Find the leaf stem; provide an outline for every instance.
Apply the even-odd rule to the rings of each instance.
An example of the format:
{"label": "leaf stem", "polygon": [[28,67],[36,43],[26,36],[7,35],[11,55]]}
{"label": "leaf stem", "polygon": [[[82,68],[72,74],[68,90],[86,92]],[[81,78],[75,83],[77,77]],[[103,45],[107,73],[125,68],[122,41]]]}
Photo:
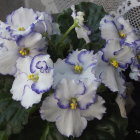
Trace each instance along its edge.
{"label": "leaf stem", "polygon": [[57,45],[58,46],[65,40],[68,35],[75,27],[79,27],[78,24],[78,20],[74,20],[73,26],[72,24],[69,28],[64,34]]}

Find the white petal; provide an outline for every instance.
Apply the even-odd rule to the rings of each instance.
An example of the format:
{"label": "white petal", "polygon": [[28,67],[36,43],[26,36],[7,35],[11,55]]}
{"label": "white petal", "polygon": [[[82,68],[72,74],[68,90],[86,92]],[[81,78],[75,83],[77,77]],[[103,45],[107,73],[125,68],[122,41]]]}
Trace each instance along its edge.
{"label": "white petal", "polygon": [[31,88],[32,88],[32,90],[38,93],[38,94],[47,92],[51,87],[53,83],[53,70],[52,70],[48,73],[39,73],[38,77],[39,75],[39,77],[38,81],[33,84]]}
{"label": "white petal", "polygon": [[125,46],[119,51],[118,52],[116,55],[116,57],[119,63],[124,64],[128,63],[129,64],[133,63],[132,62],[132,58],[134,58],[134,53],[132,48]]}
{"label": "white petal", "polygon": [[32,107],[32,105],[40,102],[41,100],[42,94],[37,94],[36,92],[32,91],[32,90],[29,86],[25,86],[23,93],[23,96],[21,102],[22,106],[23,106],[27,109],[30,107]]}
{"label": "white petal", "polygon": [[116,103],[118,104],[120,111],[120,113],[123,118],[127,118],[127,116],[125,106],[126,103],[124,102],[126,102],[124,98],[122,96],[118,95],[116,99]]}
{"label": "white petal", "polygon": [[48,67],[53,68],[53,64],[52,60],[51,60],[49,55],[40,54],[35,56],[34,56],[31,62],[31,72],[33,73],[41,70],[37,69],[36,64],[39,62],[45,61]]}
{"label": "white petal", "polygon": [[27,75],[23,73],[18,75],[17,75],[13,83],[12,87],[10,91],[13,95],[12,97],[14,100],[21,101],[23,94],[24,86],[28,84],[28,82]]}
{"label": "white petal", "polygon": [[30,70],[30,66],[32,58],[33,57],[26,57],[24,58],[20,57],[17,61],[16,67],[17,65],[17,71],[20,72],[26,73],[27,75],[31,74]]}
{"label": "white petal", "polygon": [[85,117],[87,120],[93,120],[94,118],[98,118],[96,119],[101,120],[103,116],[103,115],[106,111],[106,109],[103,105],[105,102],[102,97],[98,96],[97,99],[96,103],[92,105],[86,110],[81,110],[81,116]]}
{"label": "white petal", "polygon": [[12,14],[7,17],[7,23],[12,25],[18,28],[19,27],[29,28],[27,27],[30,25],[36,20],[37,16],[33,10],[31,9],[29,9],[21,7],[21,8],[18,9],[13,12]]}
{"label": "white petal", "polygon": [[35,46],[33,45],[35,45],[42,39],[42,35],[39,33],[30,33],[29,35],[24,37],[19,40],[17,41],[19,42],[17,42],[20,47],[30,48],[34,48]]}
{"label": "white petal", "polygon": [[81,62],[83,67],[86,68],[91,65],[95,65],[97,61],[96,57],[93,53],[93,51],[90,51],[84,50],[80,52],[78,56],[80,61]]}
{"label": "white petal", "polygon": [[78,54],[81,52],[77,50],[75,52],[74,50],[71,54],[70,53],[66,59],[66,62],[69,64],[74,65],[78,65],[80,63],[78,59]]}
{"label": "white petal", "polygon": [[40,110],[41,117],[43,120],[47,120],[51,122],[55,122],[60,115],[61,115],[62,111],[63,110],[59,108],[57,104],[58,101],[55,99],[54,100],[54,96],[52,95],[48,97],[44,100]]}
{"label": "white petal", "polygon": [[81,110],[82,109],[86,109],[92,104],[96,102],[96,92],[98,85],[98,83],[97,82],[93,82],[89,84],[86,84],[86,90],[84,95],[80,96],[78,96],[77,100],[79,104],[78,104]]}
{"label": "white petal", "polygon": [[67,105],[69,104],[69,101],[70,99],[78,96],[84,94],[85,90],[85,85],[84,87],[83,83],[79,82],[79,83],[73,80],[69,80],[63,79],[58,85],[56,90],[55,97],[62,103],[60,104]]}
{"label": "white petal", "polygon": [[112,66],[106,63],[99,59],[98,58],[98,62],[95,70],[95,74],[97,78],[101,79],[102,83],[104,83],[111,91],[116,92],[118,91],[122,93],[125,91],[124,82],[124,81],[121,76],[117,69],[116,69]]}
{"label": "white petal", "polygon": [[19,56],[18,55],[18,48],[15,42],[13,41],[11,41],[3,39],[2,42],[2,44],[0,44],[0,73],[5,75],[6,74],[14,75],[16,71],[16,60],[17,60]]}
{"label": "white petal", "polygon": [[80,116],[80,114],[79,110],[74,111],[72,110],[64,110],[60,117],[57,119],[56,124],[57,128],[60,132],[62,134],[68,137],[71,136],[75,137],[79,137],[82,133],[85,128],[86,128],[87,124],[87,123],[86,119]]}
{"label": "white petal", "polygon": [[106,16],[101,20],[100,25],[101,34],[102,38],[103,38],[107,40],[114,39],[119,39],[119,35],[117,30],[113,22],[113,18],[110,17],[112,16]]}
{"label": "white petal", "polygon": [[110,58],[114,57],[114,52],[119,51],[121,49],[120,42],[121,41],[115,40],[109,40],[106,45],[104,49],[103,50],[105,58]]}
{"label": "white petal", "polygon": [[59,59],[55,62],[57,63],[54,63],[54,74],[55,76],[58,72],[60,74],[64,74],[66,72],[70,72],[72,67],[72,66],[66,63],[65,64],[65,60]]}

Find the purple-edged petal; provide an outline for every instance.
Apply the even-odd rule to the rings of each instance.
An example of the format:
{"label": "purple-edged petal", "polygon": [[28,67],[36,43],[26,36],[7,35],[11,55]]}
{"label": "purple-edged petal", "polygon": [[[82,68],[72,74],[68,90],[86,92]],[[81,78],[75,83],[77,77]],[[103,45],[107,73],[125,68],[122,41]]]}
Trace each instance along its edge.
{"label": "purple-edged petal", "polygon": [[46,62],[48,67],[51,68],[53,68],[53,64],[52,60],[51,60],[49,55],[40,54],[35,56],[34,56],[31,62],[30,69],[31,72],[34,73],[38,71],[39,71],[41,70],[37,68],[37,63],[41,61],[45,61]]}
{"label": "purple-edged petal", "polygon": [[44,100],[40,110],[41,117],[43,120],[47,120],[51,122],[55,122],[60,115],[61,115],[62,111],[63,110],[59,108],[57,104],[58,101],[55,99],[53,95],[49,96],[51,97],[48,97]]}
{"label": "purple-edged petal", "polygon": [[110,16],[106,16],[101,20],[100,25],[101,34],[102,38],[103,38],[107,40],[114,39],[119,39],[119,36],[118,31],[116,27],[112,17]]}
{"label": "purple-edged petal", "polygon": [[102,97],[98,96],[97,95],[97,99],[95,103],[90,106],[89,107],[87,110],[81,110],[81,116],[85,117],[87,120],[93,120],[94,118],[98,118],[96,119],[101,120],[103,116],[104,113],[106,113],[106,109],[103,105],[105,102]]}
{"label": "purple-edged petal", "polygon": [[87,68],[89,66],[95,66],[97,61],[96,57],[93,53],[93,51],[90,51],[85,50],[81,51],[78,55],[78,59],[84,68]]}
{"label": "purple-edged petal", "polygon": [[69,100],[72,98],[76,98],[81,95],[85,94],[85,92],[86,88],[82,82],[78,82],[74,80],[69,80],[63,79],[58,85],[55,93],[55,97],[58,101],[59,105],[63,107],[63,106],[67,108],[69,108]]}
{"label": "purple-edged petal", "polygon": [[104,49],[102,51],[105,59],[107,60],[114,57],[114,52],[119,51],[121,49],[120,42],[117,40],[109,40],[106,45]]}
{"label": "purple-edged petal", "polygon": [[118,70],[119,69],[116,69],[112,66],[104,62],[99,59],[98,58],[98,63],[95,70],[95,76],[100,79],[101,79],[102,83],[104,83],[111,91],[116,92],[118,91],[119,92],[123,93],[125,90],[124,81],[121,75]]}
{"label": "purple-edged petal", "polygon": [[14,100],[21,101],[23,94],[24,87],[27,83],[28,85],[28,82],[27,75],[23,73],[22,73],[18,75],[17,75],[13,83],[12,87],[10,91],[13,95],[12,97]]}
{"label": "purple-edged petal", "polygon": [[7,18],[7,23],[18,28],[19,27],[29,28],[27,27],[30,25],[36,20],[37,16],[35,12],[31,9],[29,9],[21,7],[21,8],[18,9],[13,12],[12,11],[12,15],[11,13]]}
{"label": "purple-edged petal", "polygon": [[77,99],[78,103],[78,107],[82,110],[85,110],[89,108],[89,106],[90,106],[95,103],[97,99],[96,100],[97,96],[96,98],[96,92],[98,85],[98,83],[97,82],[93,82],[89,84],[87,84],[86,89],[86,91],[84,95],[78,97]]}
{"label": "purple-edged petal", "polygon": [[115,52],[115,56],[120,65],[120,67],[122,67],[123,69],[123,65],[125,69],[126,66],[127,68],[127,65],[132,63],[132,59],[134,58],[134,53],[132,48],[125,46],[117,52]]}
{"label": "purple-edged petal", "polygon": [[80,116],[80,112],[78,110],[72,111],[74,110],[64,110],[60,117],[57,119],[56,124],[57,128],[60,132],[62,134],[68,137],[71,136],[75,137],[79,137],[82,133],[85,128],[86,128],[87,124],[87,120],[84,118]]}
{"label": "purple-edged petal", "polygon": [[81,52],[77,50],[75,51],[74,51],[70,54],[68,56],[65,61],[67,63],[71,65],[78,65],[80,63],[78,59],[78,54]]}
{"label": "purple-edged petal", "polygon": [[51,71],[48,73],[39,73],[38,77],[39,75],[39,77],[38,81],[34,83],[33,84],[31,87],[33,91],[34,91],[39,94],[42,93],[44,93],[48,91],[51,87],[53,83],[53,70],[49,70]]}
{"label": "purple-edged petal", "polygon": [[28,86],[28,85],[24,87],[22,100],[21,101],[22,106],[23,106],[27,109],[30,107],[32,107],[32,105],[40,102],[41,100],[42,94],[38,94],[31,89],[30,86]]}

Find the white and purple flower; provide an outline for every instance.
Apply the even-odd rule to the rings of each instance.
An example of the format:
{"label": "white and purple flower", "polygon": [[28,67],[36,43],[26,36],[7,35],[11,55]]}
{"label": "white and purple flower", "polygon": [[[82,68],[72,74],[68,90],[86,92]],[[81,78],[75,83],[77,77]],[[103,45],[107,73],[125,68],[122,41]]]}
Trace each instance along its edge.
{"label": "white and purple flower", "polygon": [[29,57],[23,58],[25,59],[19,58],[17,61],[17,74],[15,75],[15,79],[12,86],[11,92],[13,95],[12,97],[14,100],[21,101],[22,106],[26,107],[24,108],[28,108],[30,107],[34,104],[40,102],[41,98],[43,93],[48,92],[51,87],[53,83],[53,63],[49,55],[38,55],[34,57]]}
{"label": "white and purple flower", "polygon": [[[34,32],[41,33],[41,34],[46,32],[50,35],[51,34],[53,34],[54,30],[53,32],[54,22],[53,24],[52,19],[51,15],[50,15],[45,12],[35,12],[31,9],[21,7],[21,8],[18,9],[14,11],[9,15],[8,15],[6,19],[6,23],[2,23],[1,21],[0,28],[1,30],[0,35],[2,38],[13,39],[11,40],[16,40],[20,37],[26,36],[32,32]],[[8,33],[9,31],[9,35]]]}
{"label": "white and purple flower", "polygon": [[6,75],[4,74],[8,74],[12,75],[15,74],[16,70],[16,60],[21,57],[24,58],[27,56],[34,56],[38,54],[42,53],[43,50],[46,46],[46,42],[44,38],[42,38],[42,35],[38,33],[30,33],[29,35],[20,39],[19,39],[17,43],[13,40],[1,39],[0,37],[0,69],[0,73]]}
{"label": "white and purple flower", "polygon": [[43,120],[46,120],[51,122],[55,122],[58,130],[60,131],[60,133],[68,137],[71,136],[75,137],[79,137],[80,136],[87,125],[87,120],[92,120],[95,118],[101,120],[106,110],[104,106],[102,105],[106,102],[100,96],[96,95],[96,88],[91,84],[87,86],[86,86],[81,82],[79,81],[77,82],[73,80],[69,80],[63,79],[58,85],[55,93],[45,99],[40,110],[41,116]]}
{"label": "white and purple flower", "polygon": [[54,65],[54,87],[56,87],[56,86],[63,78],[68,79],[72,79],[79,80],[83,81],[83,82],[87,80],[91,82],[96,81],[96,79],[94,75],[93,75],[91,71],[95,66],[97,61],[96,57],[93,53],[93,51],[88,51],[84,49],[80,51],[77,51],[79,50],[74,51],[70,54],[69,54],[67,58],[63,60],[59,59],[57,61]]}
{"label": "white and purple flower", "polygon": [[116,40],[120,41],[120,44],[126,44],[132,47],[136,47],[135,46],[134,42],[138,39],[137,35],[136,35],[134,30],[130,24],[128,20],[126,20],[122,17],[116,18],[111,17],[110,15],[106,15],[101,21],[100,24],[101,36],[106,40],[116,39]]}
{"label": "white and purple flower", "polygon": [[74,4],[71,8],[73,12],[72,11],[72,15],[71,15],[74,20],[74,21],[78,22],[78,27],[75,28],[75,30],[77,34],[77,36],[79,39],[82,38],[87,42],[85,43],[89,43],[90,41],[89,37],[88,37],[91,33],[92,32],[88,29],[89,28],[85,26],[84,23],[84,12],[78,11],[80,12],[76,12]]}
{"label": "white and purple flower", "polygon": [[118,92],[121,94],[123,94],[125,90],[125,85],[124,87],[125,82],[122,75],[122,71],[127,69],[130,64],[132,64],[132,61],[134,57],[133,49],[127,46],[124,46],[120,47],[120,43],[118,41],[114,40],[110,40],[109,42],[108,40],[106,47],[100,52],[98,54],[97,64],[95,68],[95,72],[93,69],[93,73],[95,74],[96,78],[101,79],[101,82],[105,84],[110,90],[114,92]]}

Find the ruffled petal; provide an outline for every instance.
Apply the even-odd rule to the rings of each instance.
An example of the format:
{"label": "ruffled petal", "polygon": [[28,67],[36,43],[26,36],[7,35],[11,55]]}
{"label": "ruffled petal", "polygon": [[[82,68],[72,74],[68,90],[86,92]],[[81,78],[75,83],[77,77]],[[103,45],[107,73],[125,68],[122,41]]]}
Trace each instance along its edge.
{"label": "ruffled petal", "polygon": [[97,99],[96,95],[96,91],[98,87],[99,84],[97,82],[93,82],[89,84],[86,84],[86,91],[84,95],[80,96],[79,95],[77,99],[78,103],[78,107],[82,110],[84,110],[89,109],[87,108],[96,102],[96,97]]}
{"label": "ruffled petal", "polygon": [[37,17],[36,13],[31,9],[29,9],[21,7],[21,8],[18,9],[13,12],[12,11],[12,15],[11,13],[7,18],[7,23],[13,26],[18,28],[19,27],[29,28],[27,27],[32,24],[36,19]]}
{"label": "ruffled petal", "polygon": [[87,124],[87,120],[84,118],[80,116],[80,114],[79,110],[74,110],[76,111],[70,110],[64,110],[60,117],[57,119],[56,124],[57,128],[61,134],[62,134],[68,137],[71,136],[75,137],[79,137],[82,133],[85,128],[86,128]]}
{"label": "ruffled petal", "polygon": [[78,59],[78,54],[81,52],[77,50],[75,51],[74,51],[70,54],[68,56],[65,61],[67,63],[71,65],[78,65],[80,63]]}
{"label": "ruffled petal", "polygon": [[69,108],[69,101],[71,98],[75,98],[79,96],[79,95],[83,95],[85,92],[86,88],[82,82],[77,82],[73,80],[69,80],[63,79],[59,84],[57,87],[55,94],[55,97],[58,101],[58,105],[59,103],[60,107],[65,108]]}
{"label": "ruffled petal", "polygon": [[16,65],[17,69],[17,73],[22,73],[20,72],[25,73],[28,75],[31,74],[30,70],[30,66],[32,58],[33,57],[28,57],[24,58],[20,57],[19,58],[16,62],[17,64]]}
{"label": "ruffled petal", "polygon": [[98,118],[96,119],[101,120],[103,116],[104,113],[106,113],[106,109],[103,105],[105,102],[102,97],[98,96],[97,97],[97,101],[93,104],[90,106],[89,107],[87,110],[81,110],[81,116],[85,117],[87,120],[93,120],[94,118]]}
{"label": "ruffled petal", "polygon": [[118,30],[117,30],[115,25],[113,21],[113,18],[110,16],[106,16],[101,20],[100,25],[101,34],[102,38],[103,38],[107,40],[114,39],[119,39],[119,37]]}
{"label": "ruffled petal", "polygon": [[3,39],[3,41],[1,38],[2,43],[0,45],[0,73],[5,75],[6,74],[14,75],[16,72],[16,60],[17,60],[19,56],[18,55],[18,48],[15,42],[13,41]]}
{"label": "ruffled petal", "polygon": [[39,73],[38,77],[39,75],[39,77],[38,81],[34,83],[33,84],[31,87],[33,91],[34,91],[39,94],[42,93],[44,93],[48,91],[51,87],[53,83],[53,70],[49,70],[51,71],[48,73]]}
{"label": "ruffled petal", "polygon": [[28,82],[27,75],[23,73],[18,75],[17,75],[13,83],[12,87],[10,91],[13,95],[12,97],[14,100],[21,101],[23,95],[23,91],[26,84],[27,86]]}
{"label": "ruffled petal", "polygon": [[30,107],[32,107],[32,105],[40,102],[41,100],[42,94],[38,94],[31,89],[30,86],[26,85],[24,88],[23,93],[22,97],[23,95],[21,102],[22,106],[23,106],[27,109]]}
{"label": "ruffled petal", "polygon": [[47,120],[51,122],[55,122],[56,121],[59,116],[60,118],[61,112],[62,114],[62,109],[59,108],[57,104],[57,100],[53,98],[55,97],[52,95],[48,97],[44,100],[40,110],[41,117],[43,120]]}
{"label": "ruffled petal", "polygon": [[47,67],[52,68],[53,68],[53,64],[52,60],[51,60],[49,55],[40,54],[35,56],[34,56],[31,62],[30,70],[33,74],[34,73],[39,71],[40,73],[40,69],[37,68],[37,63],[40,62],[45,62],[47,66]]}
{"label": "ruffled petal", "polygon": [[82,50],[78,55],[78,59],[84,68],[86,68],[90,66],[95,66],[97,61],[96,57],[93,53],[93,51]]}

